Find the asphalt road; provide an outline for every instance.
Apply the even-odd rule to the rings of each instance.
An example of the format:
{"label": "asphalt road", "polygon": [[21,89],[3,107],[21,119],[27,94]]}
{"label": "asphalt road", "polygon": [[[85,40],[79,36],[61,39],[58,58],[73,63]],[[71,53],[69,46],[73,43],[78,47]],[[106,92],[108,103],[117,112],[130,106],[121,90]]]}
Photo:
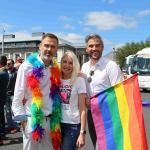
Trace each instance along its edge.
{"label": "asphalt road", "polygon": [[[22,150],[22,136],[21,132],[19,132],[15,134],[6,134],[6,139],[4,141],[4,145],[2,146],[0,146],[0,150]],[[150,108],[144,107],[143,106],[144,117],[145,125],[146,129],[147,139],[149,147],[150,149]],[[84,148],[80,149],[81,150],[94,150],[92,145],[91,140],[88,133],[87,132],[86,139],[86,146],[85,144]],[[150,102],[150,91],[146,91],[148,92],[141,92],[142,99],[145,101],[149,100]]]}
{"label": "asphalt road", "polygon": [[[149,108],[147,107],[143,107],[144,119],[146,131],[148,146],[150,150],[150,106]],[[148,101],[149,100],[150,102],[150,89],[149,91],[142,93],[144,92],[141,92],[142,100],[144,101]]]}

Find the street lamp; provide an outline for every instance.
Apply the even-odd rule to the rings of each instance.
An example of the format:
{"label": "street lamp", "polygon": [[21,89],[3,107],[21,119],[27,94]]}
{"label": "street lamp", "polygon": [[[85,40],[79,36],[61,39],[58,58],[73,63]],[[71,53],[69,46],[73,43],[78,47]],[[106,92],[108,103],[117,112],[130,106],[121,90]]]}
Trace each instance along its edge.
{"label": "street lamp", "polygon": [[116,61],[116,52],[114,47],[113,50],[113,61]]}
{"label": "street lamp", "polygon": [[4,55],[4,33],[5,31],[3,27],[2,34],[2,55]]}

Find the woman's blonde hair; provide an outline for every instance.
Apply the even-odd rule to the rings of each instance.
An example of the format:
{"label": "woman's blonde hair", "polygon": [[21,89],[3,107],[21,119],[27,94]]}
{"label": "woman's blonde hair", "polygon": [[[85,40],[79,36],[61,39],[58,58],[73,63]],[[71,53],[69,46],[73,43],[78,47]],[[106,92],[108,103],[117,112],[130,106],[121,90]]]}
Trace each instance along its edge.
{"label": "woman's blonde hair", "polygon": [[[77,77],[80,70],[80,65],[78,60],[75,54],[71,51],[67,51],[67,53],[66,51],[64,55],[63,55],[61,59],[61,63],[62,63],[63,58],[67,57],[67,56],[71,58],[73,62],[73,69],[70,81],[72,85],[74,83]],[[61,75],[62,77],[62,73],[61,71]]]}

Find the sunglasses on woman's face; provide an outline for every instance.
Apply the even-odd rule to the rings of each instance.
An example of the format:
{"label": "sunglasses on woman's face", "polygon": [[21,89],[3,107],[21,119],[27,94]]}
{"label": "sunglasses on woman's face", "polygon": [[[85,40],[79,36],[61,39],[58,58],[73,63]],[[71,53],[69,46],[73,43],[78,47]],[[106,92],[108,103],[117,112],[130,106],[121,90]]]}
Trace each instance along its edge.
{"label": "sunglasses on woman's face", "polygon": [[89,74],[88,80],[87,78],[88,83],[91,83],[92,79],[93,74],[94,76],[94,71],[92,69]]}

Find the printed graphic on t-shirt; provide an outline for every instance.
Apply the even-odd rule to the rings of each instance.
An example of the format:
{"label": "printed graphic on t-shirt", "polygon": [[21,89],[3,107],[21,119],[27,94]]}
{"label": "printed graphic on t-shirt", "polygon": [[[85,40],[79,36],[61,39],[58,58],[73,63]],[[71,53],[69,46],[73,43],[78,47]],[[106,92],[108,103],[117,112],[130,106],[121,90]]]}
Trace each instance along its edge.
{"label": "printed graphic on t-shirt", "polygon": [[69,104],[69,102],[71,94],[72,89],[72,85],[61,85],[60,89],[60,93],[62,101],[62,103]]}

